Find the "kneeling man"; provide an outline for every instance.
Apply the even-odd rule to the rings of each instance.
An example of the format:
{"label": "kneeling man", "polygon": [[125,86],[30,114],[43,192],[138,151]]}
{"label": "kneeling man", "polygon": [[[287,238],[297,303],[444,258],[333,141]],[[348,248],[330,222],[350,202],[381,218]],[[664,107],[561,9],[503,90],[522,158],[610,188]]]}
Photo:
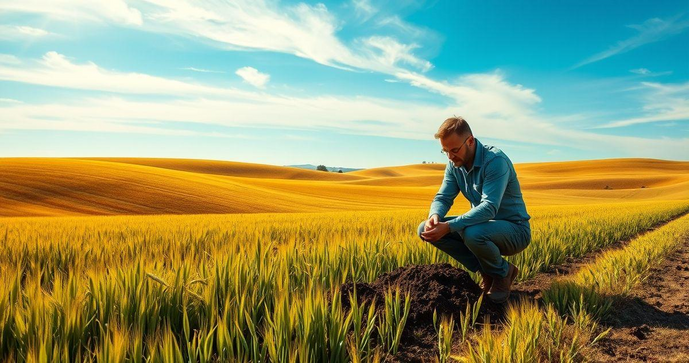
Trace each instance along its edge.
{"label": "kneeling man", "polygon": [[[474,137],[468,124],[462,117],[453,117],[444,121],[435,135],[449,159],[442,184],[431,205],[428,219],[420,224],[418,232],[420,237],[460,262],[469,270],[481,273],[483,290],[493,302],[502,303],[508,299],[512,283],[518,272],[518,268],[501,256],[517,254],[526,248],[531,240],[530,217],[526,209],[515,170],[511,161],[500,149],[483,144]],[[446,216],[460,191],[473,207],[461,216]]]}

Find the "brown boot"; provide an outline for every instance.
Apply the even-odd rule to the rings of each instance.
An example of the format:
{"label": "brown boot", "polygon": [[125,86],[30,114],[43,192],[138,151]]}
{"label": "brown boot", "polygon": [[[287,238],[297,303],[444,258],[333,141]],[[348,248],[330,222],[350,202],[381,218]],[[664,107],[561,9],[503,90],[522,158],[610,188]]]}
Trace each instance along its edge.
{"label": "brown boot", "polygon": [[508,262],[509,266],[508,273],[506,277],[500,278],[494,278],[490,291],[488,295],[491,300],[496,303],[504,303],[509,297],[512,283],[518,274],[518,268],[511,263]]}
{"label": "brown boot", "polygon": [[491,288],[493,281],[493,277],[479,270],[479,272],[482,278],[482,280],[479,286],[480,286],[483,291],[484,294],[488,294]]}

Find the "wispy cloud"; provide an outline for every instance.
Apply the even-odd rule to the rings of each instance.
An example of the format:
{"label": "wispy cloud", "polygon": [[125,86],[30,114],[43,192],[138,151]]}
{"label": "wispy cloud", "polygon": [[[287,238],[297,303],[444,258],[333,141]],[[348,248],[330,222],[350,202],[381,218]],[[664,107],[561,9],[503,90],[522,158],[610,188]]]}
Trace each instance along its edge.
{"label": "wispy cloud", "polygon": [[689,27],[689,19],[684,18],[684,14],[680,14],[669,19],[665,20],[658,18],[652,18],[647,20],[641,24],[635,25],[629,25],[628,27],[636,30],[638,34],[630,38],[620,41],[606,50],[596,54],[575,65],[570,69],[575,69],[588,64],[592,63],[623,53],[630,51],[646,44],[657,42],[682,32]]}
{"label": "wispy cloud", "polygon": [[369,0],[352,0],[351,2],[355,10],[356,16],[362,21],[366,21],[371,18],[374,14],[378,12],[378,9],[373,6]]}
{"label": "wispy cloud", "polygon": [[[122,0],[108,0],[98,3],[81,0],[57,0],[48,4],[37,0],[14,2],[0,0],[0,11],[35,13],[62,20],[90,20],[109,21],[117,24],[132,25],[143,31],[174,34],[204,41],[218,48],[239,51],[263,50],[291,54],[325,65],[342,69],[361,71],[370,71],[392,75],[405,71],[429,71],[434,65],[414,53],[421,47],[418,42],[408,42],[391,35],[368,35],[345,41],[338,34],[343,24],[324,4],[309,5],[304,3],[288,5],[275,1],[249,0],[237,0],[229,2],[178,0],[138,0],[127,3]],[[395,16],[386,14],[383,23],[401,29],[408,39],[427,33]],[[361,11],[378,14],[379,10],[368,1],[360,0],[352,4]]]}
{"label": "wispy cloud", "polygon": [[[616,154],[652,157],[671,157],[667,151],[687,149],[687,139],[656,139],[602,135],[587,131],[572,130],[564,125],[554,124],[539,114],[536,107],[541,101],[535,90],[508,82],[501,72],[463,75],[453,83],[435,81],[417,73],[398,73],[397,78],[448,97],[447,105],[439,105],[382,98],[333,96],[297,97],[259,92],[240,92],[235,90],[188,83],[148,75],[106,71],[94,63],[76,64],[56,53],[49,53],[37,64],[21,62],[33,68],[17,74],[18,67],[0,67],[0,78],[59,87],[114,91],[127,95],[146,93],[171,95],[173,99],[151,101],[131,100],[119,97],[77,98],[59,103],[27,104],[6,103],[0,106],[0,130],[34,129],[141,133],[171,135],[205,135],[194,131],[169,126],[195,124],[231,127],[261,127],[306,130],[327,130],[351,134],[427,140],[439,121],[453,114],[460,114],[470,120],[477,135],[493,139],[554,146],[564,145],[585,150],[599,150],[601,145],[615,149]],[[646,87],[655,88],[659,94],[673,94],[686,91],[689,85],[662,85],[647,83]],[[654,145],[663,141],[665,148],[642,147],[637,145]]]}
{"label": "wispy cloud", "polygon": [[245,92],[228,88],[220,88],[181,81],[139,73],[127,73],[104,69],[96,64],[91,62],[81,64],[72,62],[69,58],[64,55],[52,51],[47,53],[39,60],[24,63],[16,57],[8,59],[11,61],[0,65],[0,80],[10,81],[65,88],[101,91],[128,94],[149,94],[183,96],[230,96],[239,98],[254,97],[253,95]]}
{"label": "wispy cloud", "polygon": [[677,84],[667,84],[644,82],[640,85],[645,91],[643,98],[644,105],[639,112],[642,116],[618,120],[594,128],[613,128],[622,127],[639,124],[669,121],[689,121],[689,82]]}
{"label": "wispy cloud", "polygon": [[[104,132],[121,132],[172,135],[204,135],[193,130],[181,129],[174,124],[186,125],[190,123],[230,127],[261,127],[301,130],[327,130],[350,134],[429,140],[433,130],[440,121],[461,109],[453,106],[447,107],[395,100],[355,97],[338,97],[329,96],[304,98],[269,97],[257,102],[200,99],[167,101],[132,101],[120,98],[77,99],[69,103],[22,104],[0,107],[0,130],[70,130]],[[689,151],[689,139],[632,137],[605,135],[563,128],[550,124],[541,117],[532,113],[514,115],[509,118],[472,112],[461,113],[471,121],[473,130],[479,137],[558,147],[562,145],[583,150],[609,151],[615,155],[666,158],[676,157],[676,153]],[[376,120],[381,122],[360,122],[363,120]],[[658,143],[662,143],[665,147],[657,148]]]}
{"label": "wispy cloud", "polygon": [[[136,102],[123,99],[101,99],[84,101],[84,105],[26,105],[2,108],[4,120],[13,124],[32,124],[49,125],[45,120],[60,116],[71,123],[81,119],[87,124],[92,121],[110,120],[172,122],[197,122],[227,126],[329,129],[348,133],[417,139],[425,139],[424,131],[436,126],[437,121],[462,110],[462,114],[475,122],[474,129],[490,137],[519,141],[534,141],[534,129],[546,130],[558,128],[535,117],[533,106],[541,102],[535,90],[509,83],[501,72],[463,75],[452,83],[436,81],[418,73],[406,72],[395,74],[397,79],[448,97],[447,105],[433,105],[379,98],[326,96],[312,97],[294,97],[236,90],[195,84],[137,73],[125,73],[104,69],[93,63],[79,64],[56,52],[49,52],[40,61],[31,63],[22,62],[22,66],[0,66],[0,79],[58,87],[86,89],[134,95],[139,94],[161,94],[179,97],[181,100],[154,102]],[[559,141],[552,135],[536,138],[536,142],[556,145]],[[361,120],[379,121],[374,123]]]}
{"label": "wispy cloud", "polygon": [[222,74],[227,73],[223,71],[211,70],[201,68],[189,67],[185,67],[180,69],[187,70],[202,73],[213,73]]}
{"label": "wispy cloud", "polygon": [[[95,132],[100,133],[117,133],[172,136],[190,136],[219,138],[242,139],[250,139],[254,140],[259,138],[250,135],[216,132],[204,132],[185,129],[174,128],[170,128],[168,124],[162,123],[156,127],[139,124],[124,123],[106,120],[91,120],[87,122],[59,118],[59,120],[50,120],[32,119],[25,125],[21,127],[12,127],[12,125],[0,125],[0,133],[6,130],[40,130],[63,131]],[[0,113],[3,113],[1,108]]]}
{"label": "wispy cloud", "polygon": [[[308,5],[304,3],[293,5],[285,5],[275,2],[248,0],[239,0],[231,2],[220,2],[180,0],[173,2],[158,0],[147,0],[152,6],[144,7],[147,23],[144,28],[151,31],[172,33],[206,40],[218,47],[235,50],[264,50],[285,53],[312,60],[321,64],[338,68],[354,70],[364,70],[392,74],[406,67],[424,71],[430,69],[430,63],[418,58],[413,52],[419,45],[408,44],[390,36],[367,36],[345,43],[337,34],[343,24],[328,9],[324,4]],[[366,9],[368,2],[357,2],[361,9]]]}
{"label": "wispy cloud", "polygon": [[484,112],[488,115],[512,116],[524,112],[531,113],[530,107],[541,102],[541,98],[536,94],[534,89],[526,88],[519,84],[515,85],[507,82],[501,71],[497,70],[492,73],[462,75],[453,83],[437,81],[420,74],[408,72],[396,74],[397,78],[404,80],[417,87],[441,94],[454,100],[458,108],[478,112]]}
{"label": "wispy cloud", "polygon": [[2,0],[0,3],[0,12],[12,12],[40,14],[54,19],[71,22],[82,20],[103,22],[103,20],[120,24],[137,26],[142,24],[143,20],[141,12],[137,9],[130,6],[123,0],[101,0],[97,1],[81,0],[53,0],[49,1],[37,0],[23,0],[19,1],[9,0]]}
{"label": "wispy cloud", "polygon": [[388,69],[393,70],[401,63],[408,65],[425,72],[433,68],[433,65],[429,62],[413,55],[412,50],[419,47],[417,44],[404,44],[400,43],[393,38],[384,36],[373,36],[362,40],[369,58],[378,64],[383,65]]}
{"label": "wispy cloud", "polygon": [[5,98],[0,98],[0,103],[18,104],[22,103],[21,101],[13,99]]}
{"label": "wispy cloud", "polygon": [[389,15],[382,18],[378,20],[377,25],[382,26],[390,26],[395,28],[415,38],[419,38],[427,33],[425,30],[401,19],[399,15]]}
{"label": "wispy cloud", "polygon": [[260,88],[265,88],[265,86],[270,79],[270,75],[259,72],[258,70],[252,67],[246,67],[238,68],[235,73],[245,81],[255,87]]}
{"label": "wispy cloud", "polygon": [[7,64],[16,65],[21,63],[20,59],[13,55],[7,54],[0,54],[0,64]]}
{"label": "wispy cloud", "polygon": [[45,37],[53,34],[43,29],[20,25],[0,25],[0,39],[4,40],[13,41],[25,41],[26,39],[37,38]]}
{"label": "wispy cloud", "polygon": [[660,76],[669,75],[673,73],[672,71],[657,72],[653,72],[648,69],[644,68],[640,68],[636,69],[633,69],[629,71],[640,76],[649,77],[656,77]]}
{"label": "wispy cloud", "polygon": [[651,73],[648,69],[644,68],[640,68],[638,69],[633,69],[629,71],[632,73],[642,75],[647,75]]}

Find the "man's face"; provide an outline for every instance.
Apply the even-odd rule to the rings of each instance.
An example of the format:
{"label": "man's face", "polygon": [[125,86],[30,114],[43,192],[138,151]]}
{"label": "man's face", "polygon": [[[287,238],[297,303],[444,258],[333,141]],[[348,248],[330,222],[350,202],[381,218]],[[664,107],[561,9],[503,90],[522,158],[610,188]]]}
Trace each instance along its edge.
{"label": "man's face", "polygon": [[440,140],[443,151],[445,151],[448,157],[453,163],[456,168],[466,164],[469,158],[470,154],[469,152],[470,146],[473,142],[473,136],[460,135],[453,133]]}

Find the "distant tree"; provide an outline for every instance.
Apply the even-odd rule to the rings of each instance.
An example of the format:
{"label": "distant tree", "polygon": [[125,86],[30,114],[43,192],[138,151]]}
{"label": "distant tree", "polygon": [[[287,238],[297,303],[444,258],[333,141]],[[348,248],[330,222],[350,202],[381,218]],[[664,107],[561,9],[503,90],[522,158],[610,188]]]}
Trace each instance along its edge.
{"label": "distant tree", "polygon": [[343,173],[342,169],[340,169],[339,168],[338,173]]}
{"label": "distant tree", "polygon": [[326,166],[324,165],[318,165],[316,169],[316,170],[328,172],[328,170]]}
{"label": "distant tree", "polygon": [[422,161],[422,164],[426,164],[426,161]]}

